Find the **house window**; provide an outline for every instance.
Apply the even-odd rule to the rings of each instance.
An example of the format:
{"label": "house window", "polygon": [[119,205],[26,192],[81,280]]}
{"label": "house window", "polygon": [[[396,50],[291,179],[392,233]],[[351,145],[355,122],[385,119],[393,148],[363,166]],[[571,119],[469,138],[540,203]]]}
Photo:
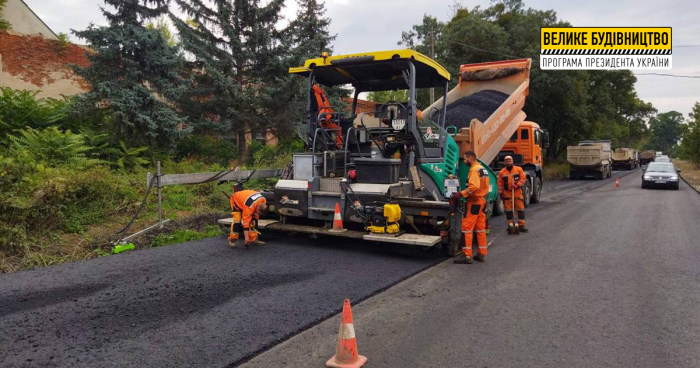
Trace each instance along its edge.
{"label": "house window", "polygon": [[265,132],[261,131],[255,131],[253,134],[254,139],[263,143],[266,141],[266,136]]}

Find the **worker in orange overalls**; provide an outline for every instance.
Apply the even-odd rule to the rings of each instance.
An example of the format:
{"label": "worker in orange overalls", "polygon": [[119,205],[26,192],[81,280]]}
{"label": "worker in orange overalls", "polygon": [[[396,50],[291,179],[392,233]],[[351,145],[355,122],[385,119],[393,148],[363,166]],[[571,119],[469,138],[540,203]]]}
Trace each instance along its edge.
{"label": "worker in orange overalls", "polygon": [[312,87],[318,111],[317,110],[320,125],[324,129],[334,130],[336,144],[338,148],[342,147],[343,141],[342,130],[332,119],[335,112],[331,106],[328,98],[322,88],[315,84]]}
{"label": "worker in orange overalls", "polygon": [[[499,195],[504,204],[507,220],[509,226],[518,227],[520,232],[529,232],[525,227],[525,221],[524,202],[522,188],[525,184],[527,179],[525,173],[522,168],[513,164],[513,158],[507,155],[504,160],[506,166],[499,173],[497,182]],[[517,220],[513,218],[513,194],[515,199],[515,208],[517,212]]]}
{"label": "worker in orange overalls", "polygon": [[485,196],[488,192],[490,183],[488,172],[477,160],[476,154],[472,151],[467,151],[464,155],[464,160],[466,164],[470,166],[466,187],[464,191],[453,193],[452,198],[456,200],[466,197],[466,217],[462,219],[461,227],[465,240],[465,246],[462,252],[455,257],[454,263],[463,264],[469,264],[473,263],[472,256],[472,248],[473,234],[475,231],[478,248],[477,261],[484,262],[487,251],[486,226],[486,215],[484,211],[486,204]]}
{"label": "worker in orange overalls", "polygon": [[234,192],[230,199],[233,219],[228,239],[229,247],[235,247],[241,231],[243,232],[245,241],[244,244],[246,248],[252,244],[262,245],[266,244],[258,239],[259,232],[255,228],[258,219],[262,216],[266,215],[268,209],[266,200],[262,194],[253,190],[242,190]]}

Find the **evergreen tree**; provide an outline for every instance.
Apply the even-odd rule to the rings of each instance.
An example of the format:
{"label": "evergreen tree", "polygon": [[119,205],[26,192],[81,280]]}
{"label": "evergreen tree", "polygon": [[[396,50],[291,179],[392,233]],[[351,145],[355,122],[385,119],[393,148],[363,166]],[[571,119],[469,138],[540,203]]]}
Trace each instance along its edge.
{"label": "evergreen tree", "polygon": [[289,115],[289,93],[286,82],[288,63],[289,42],[285,38],[284,31],[275,28],[281,17],[284,0],[272,0],[263,6],[259,0],[175,0],[179,7],[190,19],[185,21],[171,14],[171,18],[179,33],[183,49],[193,56],[194,80],[181,104],[183,110],[193,121],[214,126],[225,132],[232,132],[238,137],[240,158],[244,159],[246,150],[245,139],[246,132],[262,132],[269,128],[276,128],[288,125]]}
{"label": "evergreen tree", "polygon": [[92,90],[79,97],[82,106],[88,109],[97,108],[107,110],[112,121],[113,136],[116,140],[125,139],[131,145],[171,143],[178,133],[178,125],[182,120],[172,107],[172,102],[178,98],[185,86],[179,75],[182,63],[182,58],[175,47],[171,47],[158,29],[147,29],[145,22],[168,13],[168,0],[105,0],[114,10],[101,9],[109,23],[108,27],[91,25],[84,31],[71,30],[75,35],[85,40],[94,53],[88,53],[89,65],[85,67],[74,67],[75,72],[92,85]]}
{"label": "evergreen tree", "polygon": [[335,40],[336,35],[330,35],[329,27],[331,20],[325,17],[325,8],[323,3],[316,0],[296,0],[299,8],[295,19],[290,24],[287,31],[293,47],[292,52],[293,61],[300,65],[306,58],[319,57],[325,51],[330,54],[332,51],[331,43]]}
{"label": "evergreen tree", "polygon": [[[301,66],[306,59],[320,57],[324,51],[333,54],[332,43],[337,35],[331,35],[329,29],[331,20],[325,16],[325,4],[316,0],[297,0],[298,10],[295,19],[291,22],[286,30],[287,39],[291,44],[290,66]],[[308,81],[298,76],[292,76],[289,80],[290,86],[289,90],[295,93],[290,99],[290,104],[293,108],[291,116],[294,122],[302,122],[307,118],[305,111],[307,107]],[[337,110],[344,110],[347,106],[341,99],[348,96],[349,91],[337,86],[331,88],[323,87],[333,107]]]}

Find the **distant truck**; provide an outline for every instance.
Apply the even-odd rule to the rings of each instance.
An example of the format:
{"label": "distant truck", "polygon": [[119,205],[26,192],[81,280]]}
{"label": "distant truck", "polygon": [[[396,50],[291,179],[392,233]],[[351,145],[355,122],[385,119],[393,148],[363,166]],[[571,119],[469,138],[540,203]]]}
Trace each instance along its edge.
{"label": "distant truck", "polygon": [[603,180],[612,176],[612,153],[610,140],[586,140],[579,142],[579,146],[567,146],[567,160],[570,166],[570,179],[575,180],[590,176],[598,180]]}
{"label": "distant truck", "polygon": [[639,163],[638,154],[636,150],[631,148],[617,148],[612,154],[612,163],[613,169],[618,170],[623,169],[632,170],[639,167]]}
{"label": "distant truck", "polygon": [[640,165],[645,165],[653,161],[656,155],[656,151],[652,150],[645,150],[640,153],[639,156]]}

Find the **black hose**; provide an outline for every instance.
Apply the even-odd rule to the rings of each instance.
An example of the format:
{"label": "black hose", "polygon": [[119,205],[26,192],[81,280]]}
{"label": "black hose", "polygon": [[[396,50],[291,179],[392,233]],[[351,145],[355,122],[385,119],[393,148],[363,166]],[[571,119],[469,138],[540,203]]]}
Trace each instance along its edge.
{"label": "black hose", "polygon": [[144,198],[135,214],[126,226],[120,230],[115,233],[115,235],[121,234],[128,230],[133,224],[144,207],[146,203],[147,198],[155,182],[155,179],[159,177],[156,175],[151,178],[151,179],[147,188]]}

